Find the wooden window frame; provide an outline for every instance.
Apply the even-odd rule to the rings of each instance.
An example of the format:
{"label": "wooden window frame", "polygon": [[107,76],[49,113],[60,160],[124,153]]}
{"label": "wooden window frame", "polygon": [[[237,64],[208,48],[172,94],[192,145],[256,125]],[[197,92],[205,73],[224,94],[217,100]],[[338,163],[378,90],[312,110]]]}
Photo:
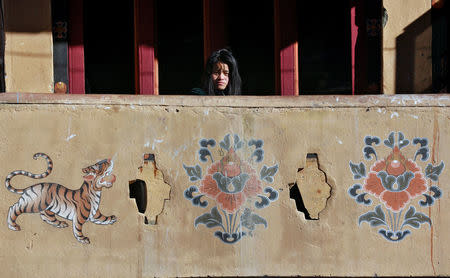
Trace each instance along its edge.
{"label": "wooden window frame", "polygon": [[[277,93],[282,96],[297,96],[302,92],[299,92],[299,49],[296,7],[297,0],[274,0],[275,84]],[[135,85],[137,94],[148,95],[158,95],[158,64],[156,44],[155,11],[155,0],[134,0]],[[85,94],[85,74],[83,31],[83,0],[69,0],[69,45],[68,49],[69,75],[69,92],[73,94]],[[351,4],[351,59],[352,91],[353,95],[361,93],[367,78],[367,66],[362,57],[367,54],[367,43],[364,39],[365,23],[362,15],[364,7],[359,0],[349,0]],[[227,45],[228,41],[226,7],[226,0],[203,0],[204,38],[204,58],[205,63],[211,52]]]}

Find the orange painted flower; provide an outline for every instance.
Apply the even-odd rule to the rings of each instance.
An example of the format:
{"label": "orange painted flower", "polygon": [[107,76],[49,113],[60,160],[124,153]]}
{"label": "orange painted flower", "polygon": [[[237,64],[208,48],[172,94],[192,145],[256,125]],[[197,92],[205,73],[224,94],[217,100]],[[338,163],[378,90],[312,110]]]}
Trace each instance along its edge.
{"label": "orange painted flower", "polygon": [[386,159],[377,161],[372,166],[364,183],[364,190],[379,198],[384,203],[386,207],[394,212],[398,212],[403,209],[410,201],[412,199],[426,192],[427,190],[427,183],[420,167],[413,161],[404,157],[397,146],[396,146],[391,154]]}
{"label": "orange painted flower", "polygon": [[204,194],[213,199],[215,199],[221,208],[229,213],[234,213],[243,205],[247,198],[252,198],[262,193],[261,183],[256,174],[256,171],[247,163],[241,160],[231,147],[227,154],[218,162],[214,163],[208,168],[207,173],[201,182],[201,186],[199,187],[199,191]]}

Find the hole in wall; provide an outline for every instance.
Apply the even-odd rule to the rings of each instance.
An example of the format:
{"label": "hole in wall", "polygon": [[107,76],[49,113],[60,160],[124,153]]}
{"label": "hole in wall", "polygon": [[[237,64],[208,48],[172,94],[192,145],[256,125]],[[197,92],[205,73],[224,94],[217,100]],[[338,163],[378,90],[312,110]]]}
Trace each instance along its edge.
{"label": "hole in wall", "polygon": [[[318,156],[317,153],[308,153],[306,158],[309,159],[313,159],[318,160]],[[299,171],[303,169],[302,167],[300,170],[299,168]]]}
{"label": "hole in wall", "polygon": [[142,180],[136,179],[138,180],[132,181],[129,184],[129,194],[130,198],[134,198],[139,212],[141,213],[145,213],[147,204],[147,188],[146,183]]}
{"label": "hole in wall", "polygon": [[319,166],[319,162],[317,153],[307,153],[305,167],[298,169],[295,182],[290,184],[290,198],[296,201],[297,210],[305,215],[305,219],[310,220],[319,220],[319,213],[325,209],[327,201],[331,194],[331,187],[327,182],[327,175]]}
{"label": "hole in wall", "polygon": [[143,165],[138,168],[136,179],[129,182],[129,194],[130,199],[135,199],[138,212],[144,214],[144,224],[156,225],[158,216],[164,211],[164,202],[170,198],[170,185],[164,182],[164,178],[162,172],[158,169],[156,164],[155,155],[150,153],[148,153],[143,155]]}
{"label": "hole in wall", "polygon": [[[301,212],[305,215],[305,219],[310,220],[315,220],[311,218],[310,215],[305,206],[299,189],[297,183],[294,183],[289,185],[290,189],[290,195],[289,195],[291,199],[295,200],[297,211]],[[300,171],[303,169],[301,168],[298,170]]]}

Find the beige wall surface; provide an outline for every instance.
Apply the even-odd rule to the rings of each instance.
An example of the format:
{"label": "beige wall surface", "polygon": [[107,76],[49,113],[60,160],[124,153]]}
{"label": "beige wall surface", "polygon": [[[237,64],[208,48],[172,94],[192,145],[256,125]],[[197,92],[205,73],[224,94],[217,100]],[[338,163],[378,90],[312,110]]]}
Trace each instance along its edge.
{"label": "beige wall surface", "polygon": [[4,0],[5,36],[5,83],[7,92],[11,92],[22,91],[36,93],[53,93],[53,49],[51,15],[51,0]]}
{"label": "beige wall surface", "polygon": [[426,93],[431,92],[432,82],[432,50],[431,46],[432,40],[431,13],[431,1],[401,0],[384,0],[383,5],[387,12],[388,16],[388,20],[386,25],[383,30],[383,92],[390,95],[397,93]]}
{"label": "beige wall surface", "polygon": [[[41,175],[49,167],[43,158],[31,159],[35,153],[46,153],[53,161],[52,174],[41,179],[34,179],[16,172],[9,182],[17,190],[40,184],[19,195],[4,187],[0,188],[0,261],[4,277],[132,277],[304,275],[371,276],[450,275],[450,204],[449,171],[445,164],[450,160],[450,95],[333,97],[198,97],[54,96],[35,94],[1,94],[0,101],[0,172],[4,178],[17,169]],[[40,214],[53,210],[60,221],[70,213],[88,214],[100,199],[99,210],[106,216],[115,215],[117,221],[111,225],[112,218],[102,219],[104,225],[96,225],[93,217],[82,226],[83,235],[89,237],[90,243],[81,243],[74,234],[71,220],[66,220],[68,227],[59,229],[42,221]],[[145,180],[149,194],[146,213],[139,213],[134,199],[130,199],[130,182],[138,179]],[[297,182],[306,206],[313,211],[311,204],[324,205],[316,220],[307,220],[290,196]],[[90,181],[94,177],[97,186],[114,184],[103,188],[101,198],[83,196],[69,191],[79,189],[84,180]],[[94,167],[86,172],[81,169],[107,158],[112,159],[112,173],[105,173]],[[144,163],[144,154],[154,154],[155,164],[150,160]],[[312,153],[317,154],[318,170],[311,161]],[[21,231],[13,231],[7,224],[20,225]],[[67,210],[69,204],[76,204],[77,209]],[[101,177],[89,173],[95,168]],[[155,222],[150,214],[159,212]]]}

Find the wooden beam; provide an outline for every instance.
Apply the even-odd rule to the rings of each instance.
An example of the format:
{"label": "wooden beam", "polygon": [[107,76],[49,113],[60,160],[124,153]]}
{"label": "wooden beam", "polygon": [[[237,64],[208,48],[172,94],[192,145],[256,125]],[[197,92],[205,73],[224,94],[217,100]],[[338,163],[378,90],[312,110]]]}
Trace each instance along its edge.
{"label": "wooden beam", "polygon": [[295,0],[274,0],[275,37],[275,79],[276,89],[279,94],[285,96],[299,95],[299,81],[298,50],[298,39],[297,8]]}
{"label": "wooden beam", "polygon": [[5,55],[5,37],[4,20],[3,13],[4,15],[3,6],[3,2],[4,1],[0,0],[0,93],[4,93],[6,89],[5,82],[4,59]]}
{"label": "wooden beam", "polygon": [[67,93],[68,86],[69,82],[68,61],[68,11],[67,0],[51,0],[52,8],[52,18],[53,40],[53,61],[54,83],[54,93]]}
{"label": "wooden beam", "polygon": [[227,9],[227,0],[203,0],[203,4],[204,32],[203,36],[204,38],[204,64],[212,52],[219,49],[226,47],[229,39],[228,36],[227,20],[228,16]]}
{"label": "wooden beam", "polygon": [[157,61],[155,40],[156,36],[155,19],[155,0],[134,0],[134,10],[135,62],[135,80],[136,94],[147,95],[159,95],[158,82],[158,65]]}
{"label": "wooden beam", "polygon": [[69,52],[69,93],[74,94],[85,94],[85,74],[84,51],[83,28],[83,0],[69,0],[69,32],[70,36],[68,54]]}

